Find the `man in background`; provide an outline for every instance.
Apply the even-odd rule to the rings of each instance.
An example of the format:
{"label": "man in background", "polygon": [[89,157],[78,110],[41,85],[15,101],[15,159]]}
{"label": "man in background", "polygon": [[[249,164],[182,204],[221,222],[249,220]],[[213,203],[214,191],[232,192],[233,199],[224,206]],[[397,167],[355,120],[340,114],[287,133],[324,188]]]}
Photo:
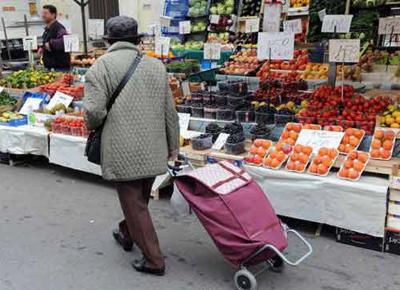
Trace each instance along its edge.
{"label": "man in background", "polygon": [[70,70],[70,54],[65,52],[64,45],[64,41],[63,36],[68,34],[65,28],[61,23],[57,21],[57,8],[52,5],[44,5],[42,12],[42,18],[46,25],[44,33],[42,37],[43,39],[43,44],[39,51],[43,58],[44,65],[47,69],[64,70]]}

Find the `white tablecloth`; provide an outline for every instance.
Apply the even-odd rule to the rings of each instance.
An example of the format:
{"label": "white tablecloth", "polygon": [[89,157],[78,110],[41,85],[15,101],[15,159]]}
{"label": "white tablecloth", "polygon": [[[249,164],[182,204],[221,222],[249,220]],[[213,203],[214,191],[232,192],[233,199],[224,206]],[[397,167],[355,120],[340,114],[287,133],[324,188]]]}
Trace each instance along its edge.
{"label": "white tablecloth", "polygon": [[73,169],[81,171],[98,175],[102,175],[100,166],[94,164],[87,161],[86,157],[84,156],[86,143],[86,138],[70,136],[58,134],[50,134],[50,154],[49,159],[50,163]]}
{"label": "white tablecloth", "polygon": [[36,127],[25,125],[26,126],[12,127],[0,126],[0,152],[13,154],[20,155],[24,155],[29,154],[43,156],[48,157],[49,153],[48,140],[48,135],[47,131],[43,128]]}
{"label": "white tablecloth", "polygon": [[245,166],[248,171],[264,190],[272,203],[276,211],[279,215],[325,224],[343,228],[378,237],[383,237],[385,222],[387,202],[388,179],[367,176],[362,178],[357,182],[346,181],[339,179],[333,173],[327,177],[322,177],[293,173],[282,170],[277,171],[251,166]]}

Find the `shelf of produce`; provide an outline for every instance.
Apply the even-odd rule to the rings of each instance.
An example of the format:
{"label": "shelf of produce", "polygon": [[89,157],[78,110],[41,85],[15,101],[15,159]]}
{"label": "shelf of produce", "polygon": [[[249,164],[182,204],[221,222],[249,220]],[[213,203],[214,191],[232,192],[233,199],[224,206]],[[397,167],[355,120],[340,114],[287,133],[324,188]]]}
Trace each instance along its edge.
{"label": "shelf of produce", "polygon": [[[370,159],[364,172],[369,173],[374,173],[384,175],[390,175],[392,174],[393,166],[400,163],[400,158],[393,158],[392,160],[386,161],[376,160]],[[345,155],[340,155],[337,160],[334,166],[336,168],[340,168],[345,159]]]}
{"label": "shelf of produce", "polygon": [[43,128],[39,127],[35,127],[28,125],[17,127],[12,127],[0,126],[0,152],[18,155],[27,155],[29,154],[39,156],[43,156],[48,157],[49,155],[48,132]]}

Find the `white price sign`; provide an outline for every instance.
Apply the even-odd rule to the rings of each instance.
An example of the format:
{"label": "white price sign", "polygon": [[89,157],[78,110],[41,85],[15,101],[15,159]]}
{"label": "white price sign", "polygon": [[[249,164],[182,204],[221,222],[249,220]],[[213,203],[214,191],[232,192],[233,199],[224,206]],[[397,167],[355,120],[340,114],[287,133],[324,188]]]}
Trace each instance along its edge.
{"label": "white price sign", "polygon": [[205,43],[204,46],[204,59],[211,60],[217,60],[221,59],[221,44],[217,42],[215,43]]}
{"label": "white price sign", "polygon": [[4,90],[4,87],[0,86],[0,92],[1,94]]}
{"label": "white price sign", "polygon": [[378,34],[381,35],[400,34],[400,17],[389,17],[385,18],[380,18],[379,21],[379,25]]}
{"label": "white price sign", "polygon": [[214,15],[210,15],[210,23],[213,24],[219,24],[220,19],[220,15],[216,15],[212,14]]}
{"label": "white price sign", "polygon": [[326,9],[324,9],[320,11],[319,10],[318,14],[320,21],[323,22],[326,15],[327,15],[326,13]]}
{"label": "white price sign", "polygon": [[79,52],[80,50],[80,44],[79,35],[65,35],[63,36],[64,42],[64,46],[65,52]]}
{"label": "white price sign", "polygon": [[24,51],[37,50],[38,48],[37,36],[27,36],[23,38],[23,47]]}
{"label": "white price sign", "polygon": [[230,28],[229,27],[229,31],[234,32],[238,31],[237,30],[237,22],[238,18],[237,16],[232,14],[231,16],[232,24]]}
{"label": "white price sign", "polygon": [[360,39],[330,39],[329,42],[329,62],[336,62],[341,63],[339,62],[350,63],[356,63],[359,61],[360,51]]}
{"label": "white price sign", "polygon": [[260,29],[260,19],[258,18],[253,18],[249,19],[246,19],[245,24],[245,32],[247,33],[251,33],[258,32]]}
{"label": "white price sign", "polygon": [[303,32],[302,27],[302,22],[301,18],[299,18],[297,19],[285,21],[283,22],[284,32],[292,33],[296,34],[301,33]]}
{"label": "white price sign", "polygon": [[24,104],[20,110],[19,113],[23,115],[27,115],[32,112],[38,110],[43,101],[43,99],[39,98],[34,98],[28,97],[30,98],[27,98]]}
{"label": "white price sign", "polygon": [[300,133],[296,144],[300,144],[306,146],[311,146],[313,149],[313,153],[317,153],[319,149],[324,147],[329,148],[333,148],[337,149],[342,141],[344,134],[343,132],[335,132],[320,130],[313,130],[303,129]]}
{"label": "white price sign", "polygon": [[190,117],[191,116],[190,114],[182,113],[178,113],[179,120],[179,124],[180,130],[181,132],[185,132],[187,131],[189,127]]}
{"label": "white price sign", "polygon": [[217,139],[212,147],[213,150],[221,150],[224,146],[226,142],[230,135],[231,134],[221,133],[220,133]]}
{"label": "white price sign", "polygon": [[182,21],[180,22],[179,23],[179,34],[183,34],[182,35],[186,34],[190,34],[191,32],[191,21]]}
{"label": "white price sign", "polygon": [[105,23],[104,19],[89,19],[88,22],[88,34],[92,36],[103,36],[104,34],[104,27]]}
{"label": "white price sign", "polygon": [[73,97],[63,93],[57,91],[52,98],[49,103],[46,107],[50,110],[55,106],[59,104],[62,104],[66,106],[64,107],[69,107],[73,100]]}
{"label": "white price sign", "polygon": [[326,33],[348,33],[350,30],[351,24],[353,17],[353,15],[325,15],[323,19],[323,23],[321,32]]}
{"label": "white price sign", "polygon": [[293,59],[294,53],[294,34],[285,32],[263,32],[258,34],[258,48],[257,55],[259,60],[264,60],[270,58],[274,60],[288,60]]}
{"label": "white price sign", "polygon": [[155,41],[155,49],[156,55],[168,56],[169,55],[170,43],[171,39],[168,37],[157,37]]}
{"label": "white price sign", "polygon": [[166,27],[170,27],[172,18],[167,16],[160,16],[160,25]]}
{"label": "white price sign", "polygon": [[264,8],[263,29],[264,32],[279,32],[280,30],[280,25],[281,13],[282,5],[280,4],[275,3],[273,4],[265,4]]}

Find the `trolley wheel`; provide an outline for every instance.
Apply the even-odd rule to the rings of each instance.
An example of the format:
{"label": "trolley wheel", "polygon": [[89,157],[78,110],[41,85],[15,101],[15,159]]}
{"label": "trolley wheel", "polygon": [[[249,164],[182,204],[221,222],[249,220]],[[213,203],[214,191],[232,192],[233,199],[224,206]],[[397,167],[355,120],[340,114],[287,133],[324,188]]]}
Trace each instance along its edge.
{"label": "trolley wheel", "polygon": [[276,273],[281,273],[283,272],[285,268],[285,264],[283,260],[278,256],[277,256],[270,260],[271,268],[271,270]]}
{"label": "trolley wheel", "polygon": [[235,273],[235,275],[234,280],[237,290],[257,290],[257,281],[255,277],[251,272],[246,269],[242,269]]}

